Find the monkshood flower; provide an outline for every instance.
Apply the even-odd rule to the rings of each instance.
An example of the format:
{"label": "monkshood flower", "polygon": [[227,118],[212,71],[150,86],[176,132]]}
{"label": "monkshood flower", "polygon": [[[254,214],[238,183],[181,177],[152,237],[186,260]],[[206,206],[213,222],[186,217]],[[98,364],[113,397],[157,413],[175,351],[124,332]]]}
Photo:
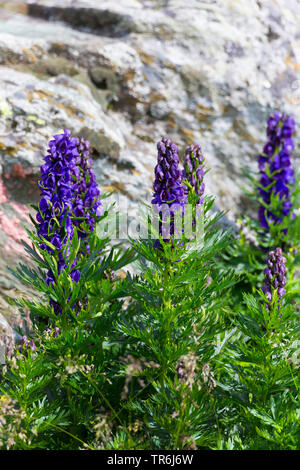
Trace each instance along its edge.
{"label": "monkshood flower", "polygon": [[204,159],[200,145],[191,145],[186,148],[185,154],[185,158],[183,176],[191,187],[186,186],[186,195],[191,191],[197,196],[196,204],[200,206],[204,201],[203,196],[205,189],[205,185],[203,181],[204,177],[204,171],[203,167]]}
{"label": "monkshood flower", "polygon": [[[280,300],[286,293],[285,286],[287,281],[286,276],[286,271],[287,269],[285,265],[286,259],[283,255],[281,248],[277,247],[274,251],[270,251],[267,262],[267,266],[264,271],[265,277],[265,281],[262,290],[266,296],[270,305],[272,301],[273,295],[274,290],[278,290],[277,291],[278,296]],[[269,305],[266,306],[269,308]]]}
{"label": "monkshood flower", "polygon": [[[72,220],[73,225],[78,228],[78,234],[79,238],[84,239],[94,230],[96,223],[103,214],[103,207],[99,198],[100,194],[94,173],[91,167],[92,163],[91,159],[89,157],[89,142],[82,138],[78,139],[77,148],[78,151],[77,164],[73,172],[75,175],[77,181],[76,186],[76,197],[74,201],[74,205],[73,214],[77,219]],[[87,251],[90,252],[88,243],[86,246]]]}
{"label": "monkshood flower", "polygon": [[[259,157],[258,162],[260,173],[260,185],[259,192],[265,204],[271,206],[267,208],[261,204],[259,209],[258,216],[261,227],[267,231],[269,228],[270,224],[279,224],[283,221],[283,217],[289,215],[292,209],[292,204],[290,200],[290,185],[295,182],[294,173],[291,164],[291,152],[294,148],[292,136],[295,129],[295,124],[294,119],[284,114],[275,113],[268,119],[267,135],[268,139],[264,147],[263,152]],[[271,204],[271,195],[277,195],[282,204],[280,214],[274,214]],[[283,233],[287,233],[286,228]]]}
{"label": "monkshood flower", "polygon": [[[48,153],[44,158],[45,163],[41,168],[41,179],[39,183],[40,195],[39,211],[36,216],[37,221],[39,225],[37,233],[42,242],[40,247],[48,251],[48,252],[57,256],[58,274],[66,267],[67,262],[64,258],[62,251],[68,239],[72,238],[74,229],[72,222],[71,211],[77,208],[75,198],[77,189],[74,183],[73,173],[76,172],[77,159],[79,155],[77,147],[78,143],[78,139],[71,137],[71,132],[65,128],[63,134],[57,134],[49,143]],[[47,284],[55,282],[53,273],[49,270],[46,280]],[[76,281],[80,273],[75,269],[70,272],[72,278]],[[44,243],[42,237],[53,245],[53,249]]]}
{"label": "monkshood flower", "polygon": [[[68,240],[72,241],[75,226],[80,240],[85,239],[94,229],[96,221],[104,213],[99,199],[100,193],[96,181],[94,173],[91,169],[91,161],[89,157],[89,143],[81,139],[71,137],[71,132],[65,128],[64,133],[55,135],[49,144],[48,153],[44,159],[45,163],[41,168],[41,178],[39,185],[41,196],[38,213],[36,217],[38,224],[37,234],[41,240],[41,247],[56,257],[59,275],[66,267],[68,262],[69,250],[64,254],[64,248]],[[77,259],[75,259],[71,267],[70,276],[74,282],[79,282],[81,276],[80,271],[76,269]],[[57,315],[61,312],[61,306],[56,302],[50,299],[50,304]],[[46,280],[48,284],[56,282],[53,272],[49,269]],[[89,245],[85,242],[85,248],[89,254]],[[46,244],[43,238],[52,244],[52,247]],[[80,251],[78,256],[85,253]]]}
{"label": "monkshood flower", "polygon": [[[169,139],[164,138],[157,144],[158,154],[158,162],[155,168],[155,179],[153,187],[154,191],[152,203],[155,207],[155,211],[159,213],[163,205],[168,205],[170,216],[170,236],[174,235],[175,233],[174,215],[180,210],[182,215],[187,201],[182,180],[183,175],[179,166],[178,147]],[[162,223],[159,225],[160,234],[167,242],[163,228]],[[154,245],[159,248],[161,243],[157,240]]]}

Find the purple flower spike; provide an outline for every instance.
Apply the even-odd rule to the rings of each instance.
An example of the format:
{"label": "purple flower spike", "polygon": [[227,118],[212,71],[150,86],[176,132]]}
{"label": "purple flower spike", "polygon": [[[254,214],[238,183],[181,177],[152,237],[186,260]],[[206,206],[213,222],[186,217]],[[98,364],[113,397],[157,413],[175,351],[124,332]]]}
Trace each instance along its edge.
{"label": "purple flower spike", "polygon": [[202,153],[200,145],[191,145],[186,148],[186,153],[184,165],[184,170],[183,175],[184,177],[192,187],[194,189],[186,188],[186,194],[189,194],[189,189],[194,192],[197,196],[197,205],[202,205],[204,200],[203,201],[203,196],[205,189],[205,185],[203,181],[204,177],[204,168],[203,170],[204,157]]}
{"label": "purple flower spike", "polygon": [[[99,198],[100,194],[94,173],[91,168],[91,162],[89,158],[89,142],[82,139],[72,138],[69,130],[65,129],[63,133],[55,135],[49,143],[48,152],[44,159],[45,163],[41,168],[41,179],[39,183],[40,195],[39,211],[36,216],[38,224],[37,234],[41,241],[40,246],[56,257],[59,275],[66,267],[68,262],[69,252],[64,256],[63,252],[67,241],[72,241],[75,226],[77,230],[78,236],[82,243],[81,247],[89,251],[88,236],[94,230],[96,222],[104,212]],[[70,274],[73,282],[79,282],[81,275],[80,271],[76,268],[77,258],[72,265]],[[48,285],[57,282],[53,273],[50,269],[45,280]],[[61,307],[51,299],[50,304],[57,315],[61,313]],[[52,244],[50,246],[43,242],[43,238]],[[84,251],[79,251],[79,256],[84,255]]]}
{"label": "purple flower spike", "polygon": [[[263,205],[259,206],[258,217],[260,224],[264,231],[268,231],[271,224],[280,224],[285,216],[289,216],[292,210],[292,205],[290,201],[290,185],[295,183],[294,173],[291,164],[290,152],[294,149],[292,137],[295,130],[295,123],[293,118],[283,114],[276,113],[268,119],[267,135],[268,140],[264,147],[262,155],[259,156],[258,163],[260,174],[260,184],[259,193],[267,207]],[[271,195],[277,195],[282,204],[282,208],[281,213],[274,214],[271,204]],[[287,229],[282,231],[286,233]]]}
{"label": "purple flower spike", "polygon": [[265,281],[262,290],[266,295],[268,300],[267,308],[269,309],[273,296],[274,290],[277,290],[278,296],[280,300],[284,296],[286,292],[284,288],[287,282],[286,275],[286,259],[283,255],[281,248],[277,247],[274,251],[269,251],[269,256],[267,262],[267,266],[264,271],[265,277]]}
{"label": "purple flower spike", "polygon": [[182,172],[179,168],[178,148],[170,139],[164,138],[157,144],[158,154],[158,163],[155,168],[154,195],[153,194],[152,204],[159,204],[157,205],[167,204],[171,206],[173,204],[179,204],[184,206],[186,199],[182,182]]}
{"label": "purple flower spike", "polygon": [[82,218],[73,221],[73,225],[78,228],[78,234],[81,239],[86,238],[90,232],[93,232],[97,221],[103,214],[103,208],[100,199],[100,192],[96,180],[95,174],[91,168],[92,162],[89,156],[89,142],[81,138],[77,143],[77,152],[78,150],[76,173],[74,172],[76,179],[76,198],[74,202],[74,208],[73,212],[75,216]]}
{"label": "purple flower spike", "polygon": [[[174,215],[181,209],[181,214],[183,214],[187,199],[182,181],[182,172],[179,166],[178,147],[169,139],[164,138],[157,144],[158,154],[158,162],[155,168],[155,179],[153,187],[154,191],[152,202],[155,207],[156,212],[159,213],[163,205],[169,206],[171,223],[170,224],[170,236],[174,235],[175,233]],[[162,223],[160,223],[159,231],[160,235],[164,237],[164,232]],[[158,239],[155,244],[156,248],[161,248]],[[168,242],[168,237],[163,239]],[[174,211],[171,210],[173,206]]]}
{"label": "purple flower spike", "polygon": [[[55,246],[55,250],[60,250],[68,238],[72,236],[73,232],[70,220],[67,216],[71,206],[71,201],[74,197],[74,184],[71,175],[72,170],[76,164],[75,158],[78,154],[76,144],[78,140],[70,137],[70,131],[65,129],[63,134],[55,135],[53,139],[49,143],[48,152],[44,159],[45,163],[41,168],[41,179],[39,183],[40,194],[41,196],[39,207],[39,211],[36,217],[38,224],[39,222],[38,236],[44,238]],[[55,251],[45,244],[44,245],[42,240],[41,246],[51,254]],[[66,217],[66,225],[65,230],[62,226],[62,222]]]}

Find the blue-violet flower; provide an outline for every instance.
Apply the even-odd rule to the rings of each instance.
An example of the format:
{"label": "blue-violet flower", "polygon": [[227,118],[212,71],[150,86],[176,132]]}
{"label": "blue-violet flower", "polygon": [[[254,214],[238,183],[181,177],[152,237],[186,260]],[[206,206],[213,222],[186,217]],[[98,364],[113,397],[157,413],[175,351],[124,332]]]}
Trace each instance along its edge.
{"label": "blue-violet flower", "polygon": [[[295,123],[293,118],[283,114],[276,113],[268,119],[267,136],[268,138],[263,150],[263,153],[259,156],[258,163],[260,174],[260,185],[259,192],[264,202],[268,206],[261,205],[259,209],[258,216],[261,227],[265,230],[269,229],[270,224],[281,224],[284,216],[288,216],[292,209],[292,204],[290,200],[290,185],[295,182],[294,173],[291,164],[291,152],[294,148],[292,136],[295,129]],[[272,207],[271,196],[278,195],[279,200],[282,202],[280,212],[275,214]],[[286,228],[282,230],[286,233]]]}
{"label": "blue-violet flower", "polygon": [[[265,294],[268,300],[269,304],[272,302],[273,295],[273,291],[277,289],[278,296],[280,300],[284,296],[286,292],[285,287],[287,281],[286,277],[286,273],[287,269],[285,265],[286,259],[283,255],[281,248],[277,247],[274,251],[270,251],[267,262],[267,266],[264,270],[265,277],[265,281],[262,290]],[[269,309],[269,305],[267,306]]]}
{"label": "blue-violet flower", "polygon": [[203,181],[204,177],[204,167],[203,169],[204,158],[200,145],[191,145],[186,148],[185,155],[184,167],[183,176],[187,181],[192,188],[187,187],[186,190],[187,195],[192,190],[197,197],[196,204],[200,206],[204,201],[203,196],[205,189],[205,185]]}
{"label": "blue-violet flower", "polygon": [[[169,139],[163,138],[157,145],[158,153],[158,162],[155,168],[155,179],[153,187],[154,191],[152,203],[156,208],[156,212],[159,212],[163,205],[169,206],[170,216],[170,234],[172,237],[175,233],[174,215],[180,210],[182,216],[187,199],[182,181],[182,171],[179,167],[178,147]],[[160,221],[159,232],[166,242],[169,239],[165,237],[162,223]],[[159,248],[161,243],[157,240],[154,245]]]}
{"label": "blue-violet flower", "polygon": [[[94,229],[96,221],[103,213],[102,203],[99,199],[100,194],[94,173],[91,168],[91,161],[89,157],[89,142],[82,139],[72,138],[69,130],[65,129],[63,133],[55,135],[49,143],[48,153],[44,159],[45,163],[41,168],[41,178],[39,185],[41,197],[39,205],[39,210],[36,216],[38,227],[37,233],[41,241],[40,246],[57,258],[58,274],[67,266],[69,250],[64,255],[64,248],[68,240],[72,240],[75,226],[77,230],[78,236],[81,241],[81,248],[85,247],[86,251],[90,254],[90,248],[86,239]],[[70,275],[74,282],[79,282],[81,274],[76,268],[77,260],[76,258],[71,267]],[[61,306],[56,302],[50,299],[50,303],[56,314],[61,313]],[[54,283],[56,278],[50,269],[47,274],[46,283]],[[46,244],[43,238],[52,244],[52,247]],[[79,256],[85,253],[80,251]]]}

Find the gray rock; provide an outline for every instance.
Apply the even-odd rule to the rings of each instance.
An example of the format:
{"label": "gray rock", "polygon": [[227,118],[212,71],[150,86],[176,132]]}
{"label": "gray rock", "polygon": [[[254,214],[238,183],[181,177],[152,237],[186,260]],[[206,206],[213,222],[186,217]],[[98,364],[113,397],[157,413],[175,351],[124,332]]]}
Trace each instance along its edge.
{"label": "gray rock", "polygon": [[265,141],[265,122],[270,112],[280,110],[292,115],[300,123],[300,57],[299,36],[300,4],[295,0],[260,1],[192,0],[187,4],[182,0],[121,0],[114,2],[107,0],[12,0],[0,4],[0,16],[0,290],[3,294],[3,311],[11,312],[5,297],[10,288],[6,265],[12,263],[24,252],[20,242],[28,216],[27,204],[38,200],[37,182],[42,159],[51,136],[63,127],[70,128],[74,135],[82,134],[91,140],[95,172],[102,190],[115,191],[123,203],[128,202],[131,217],[136,217],[138,204],[151,199],[154,166],[156,162],[156,143],[165,134],[177,143],[183,158],[185,146],[196,142],[201,145],[210,171],[206,178],[207,193],[216,195],[217,206],[228,211],[227,217],[230,225],[239,212],[248,209],[240,187],[245,184],[242,174],[242,167],[256,169],[256,157]]}
{"label": "gray rock", "polygon": [[12,328],[4,316],[0,312],[0,366],[6,363],[5,357],[8,352],[8,349],[10,349],[17,343],[21,342],[21,335]]}

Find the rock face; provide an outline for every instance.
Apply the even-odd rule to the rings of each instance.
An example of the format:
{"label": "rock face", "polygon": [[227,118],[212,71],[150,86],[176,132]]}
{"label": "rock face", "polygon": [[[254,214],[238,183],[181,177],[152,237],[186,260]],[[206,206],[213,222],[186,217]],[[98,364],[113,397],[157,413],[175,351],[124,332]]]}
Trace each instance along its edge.
{"label": "rock face", "polygon": [[156,142],[166,135],[178,144],[182,156],[186,145],[199,142],[211,170],[206,179],[207,191],[216,195],[218,207],[229,210],[228,218],[232,218],[244,207],[241,192],[243,166],[256,168],[255,159],[265,140],[265,121],[271,111],[280,110],[291,114],[300,123],[300,35],[299,30],[300,6],[297,0],[258,1],[238,0],[167,0],[55,0],[23,1],[12,0],[0,3],[0,311],[7,316],[9,309],[5,296],[23,287],[16,284],[7,271],[7,265],[13,266],[25,254],[19,239],[28,237],[23,227],[28,223],[28,204],[38,200],[37,184],[40,166],[50,137],[65,126],[75,134],[90,139],[95,171],[101,188],[107,191],[116,190],[122,201],[129,201],[129,213],[135,215],[138,202],[151,201],[153,171],[156,160]]}

